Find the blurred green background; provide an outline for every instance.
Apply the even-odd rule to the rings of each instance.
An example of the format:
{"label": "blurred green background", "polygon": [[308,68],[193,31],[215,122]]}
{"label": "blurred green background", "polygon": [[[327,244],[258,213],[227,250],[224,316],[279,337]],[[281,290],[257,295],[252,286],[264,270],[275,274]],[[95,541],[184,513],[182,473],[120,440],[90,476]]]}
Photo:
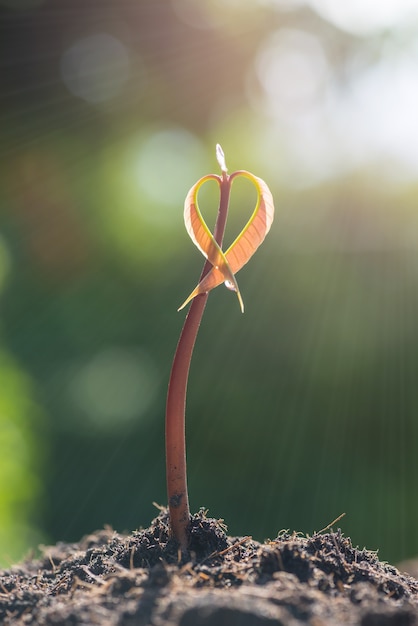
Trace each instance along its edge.
{"label": "blurred green background", "polygon": [[[0,562],[7,566],[41,542],[71,541],[108,523],[121,532],[149,524],[156,511],[151,502],[165,504],[164,415],[168,375],[185,312],[175,311],[196,284],[203,260],[184,230],[182,213],[185,193],[200,176],[217,171],[214,148],[217,141],[224,147],[229,169],[248,169],[268,182],[276,202],[276,220],[263,246],[237,277],[247,310],[242,316],[235,296],[222,286],[211,293],[195,351],[189,382],[187,425],[190,500],[193,511],[204,505],[213,516],[224,518],[232,534],[250,534],[262,541],[284,527],[312,533],[346,511],[340,525],[355,544],[378,550],[382,559],[394,561],[418,554],[418,383],[418,10],[415,2],[404,0],[340,3],[327,0],[119,0],[0,0],[1,101],[0,244]],[[233,238],[250,213],[255,196],[245,181],[234,185],[227,240]],[[209,223],[215,214],[213,191],[203,192],[201,206]]]}

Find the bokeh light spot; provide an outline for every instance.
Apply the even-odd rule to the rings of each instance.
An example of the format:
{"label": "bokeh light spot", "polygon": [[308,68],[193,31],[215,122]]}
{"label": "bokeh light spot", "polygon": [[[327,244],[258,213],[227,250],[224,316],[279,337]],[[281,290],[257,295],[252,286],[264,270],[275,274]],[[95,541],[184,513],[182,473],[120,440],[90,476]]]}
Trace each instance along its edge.
{"label": "bokeh light spot", "polygon": [[[187,191],[197,179],[204,175],[209,166],[206,150],[200,141],[191,133],[181,128],[173,128],[158,131],[147,138],[142,145],[137,165],[137,171],[138,181],[142,191],[154,202],[167,208],[182,206],[184,201],[185,190]],[[151,219],[161,219],[161,215],[166,219],[167,211],[162,214],[149,214],[147,217]],[[177,211],[174,218],[178,219]]]}
{"label": "bokeh light spot", "polygon": [[256,72],[267,98],[267,109],[271,112],[277,112],[281,114],[285,111],[292,114],[296,110],[310,105],[318,95],[327,78],[328,72],[328,65],[321,45],[316,37],[300,30],[283,29],[272,35],[261,48],[255,62]]}
{"label": "bokeh light spot", "polygon": [[79,40],[64,53],[61,63],[61,71],[63,80],[66,86],[72,94],[90,103],[97,104],[110,100],[117,96],[129,78],[130,70],[130,62],[128,50],[122,42],[113,36],[105,33],[99,33]]}
{"label": "bokeh light spot", "polygon": [[418,15],[418,6],[416,0],[383,0],[367,2],[363,0],[352,0],[349,2],[335,2],[335,0],[310,0],[310,3],[314,9],[326,19],[332,22],[337,26],[350,32],[361,34],[370,34],[374,31],[380,30],[392,27],[400,23],[404,23],[412,19],[416,19]]}
{"label": "bokeh light spot", "polygon": [[415,140],[410,139],[418,137],[418,121],[416,112],[418,107],[418,83],[416,79],[416,65],[418,57],[418,50],[412,47],[394,61],[376,64],[358,77],[349,93],[336,98],[330,111],[330,117],[334,122],[341,136],[345,138],[347,154],[344,159],[360,165],[372,159],[390,159],[391,165],[388,175],[398,177],[401,171],[405,178],[416,177],[418,165],[418,157]]}
{"label": "bokeh light spot", "polygon": [[158,385],[158,378],[154,364],[147,354],[141,351],[132,351],[119,348],[111,348],[97,354],[88,362],[79,368],[72,377],[69,387],[70,395],[75,405],[81,410],[83,417],[87,418],[89,424],[101,430],[109,430],[118,429],[128,422],[143,417],[154,400]]}

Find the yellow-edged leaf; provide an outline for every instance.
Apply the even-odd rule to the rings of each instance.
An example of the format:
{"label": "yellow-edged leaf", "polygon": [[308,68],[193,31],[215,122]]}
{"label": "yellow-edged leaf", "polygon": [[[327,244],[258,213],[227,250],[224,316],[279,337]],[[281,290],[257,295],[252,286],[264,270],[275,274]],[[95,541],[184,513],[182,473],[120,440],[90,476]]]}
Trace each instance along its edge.
{"label": "yellow-edged leaf", "polygon": [[[186,229],[194,244],[210,262],[215,270],[216,268],[224,278],[220,282],[228,282],[237,293],[241,308],[243,310],[243,305],[237,282],[224,253],[216,241],[213,235],[207,225],[200,211],[197,198],[198,191],[203,184],[209,180],[215,180],[219,185],[219,178],[214,175],[207,175],[199,180],[190,190],[186,197],[184,208],[184,218]],[[203,291],[194,290],[178,310],[183,308],[197,295]]]}
{"label": "yellow-edged leaf", "polygon": [[258,196],[255,208],[249,220],[238,236],[224,253],[216,242],[205,222],[200,212],[197,201],[197,191],[206,180],[213,178],[219,180],[216,176],[210,175],[200,180],[190,191],[186,199],[184,216],[187,231],[195,244],[211,263],[213,267],[192,292],[179,310],[185,306],[197,295],[208,292],[223,282],[229,289],[236,290],[242,312],[244,307],[237,283],[234,274],[240,270],[248,261],[263,241],[270,229],[274,216],[274,205],[272,195],[266,183],[261,179],[246,171],[242,170],[231,175],[232,180],[240,175],[248,178],[256,187]]}

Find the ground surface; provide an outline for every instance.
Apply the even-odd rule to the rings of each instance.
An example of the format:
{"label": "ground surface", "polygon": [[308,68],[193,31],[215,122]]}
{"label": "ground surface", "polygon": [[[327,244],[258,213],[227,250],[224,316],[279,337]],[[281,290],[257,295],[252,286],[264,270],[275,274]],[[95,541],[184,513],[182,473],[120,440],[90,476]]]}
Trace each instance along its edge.
{"label": "ground surface", "polygon": [[402,574],[394,567],[379,561],[375,553],[354,548],[340,531],[318,533],[311,537],[282,533],[273,541],[261,545],[249,538],[229,538],[222,523],[205,517],[203,510],[192,518],[190,557],[181,561],[174,542],[169,539],[167,512],[163,510],[150,527],[125,536],[108,529],[87,536],[78,544],[60,544],[44,548],[41,560],[31,560],[0,573],[0,623],[7,625],[29,625],[182,626],[295,626],[303,624],[314,626],[335,626],[346,624],[364,626],[418,626],[418,579]]}

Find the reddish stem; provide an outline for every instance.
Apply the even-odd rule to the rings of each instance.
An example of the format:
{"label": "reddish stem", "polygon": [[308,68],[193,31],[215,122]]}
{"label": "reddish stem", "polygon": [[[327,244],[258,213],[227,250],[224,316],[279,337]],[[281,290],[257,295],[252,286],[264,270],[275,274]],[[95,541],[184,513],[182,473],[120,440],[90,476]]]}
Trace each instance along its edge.
{"label": "reddish stem", "polygon": [[[193,350],[208,296],[208,292],[197,296],[193,299],[180,336],[173,362],[169,382],[166,409],[166,470],[168,501],[172,534],[178,542],[182,551],[186,551],[188,547],[188,528],[190,520],[190,514],[188,498],[185,440],[185,413],[187,382]],[[230,177],[224,171],[221,177],[216,177],[220,186],[220,200],[214,233],[214,237],[218,244],[222,245],[228,210],[231,184]],[[201,274],[200,281],[212,267],[210,262],[206,261]]]}

